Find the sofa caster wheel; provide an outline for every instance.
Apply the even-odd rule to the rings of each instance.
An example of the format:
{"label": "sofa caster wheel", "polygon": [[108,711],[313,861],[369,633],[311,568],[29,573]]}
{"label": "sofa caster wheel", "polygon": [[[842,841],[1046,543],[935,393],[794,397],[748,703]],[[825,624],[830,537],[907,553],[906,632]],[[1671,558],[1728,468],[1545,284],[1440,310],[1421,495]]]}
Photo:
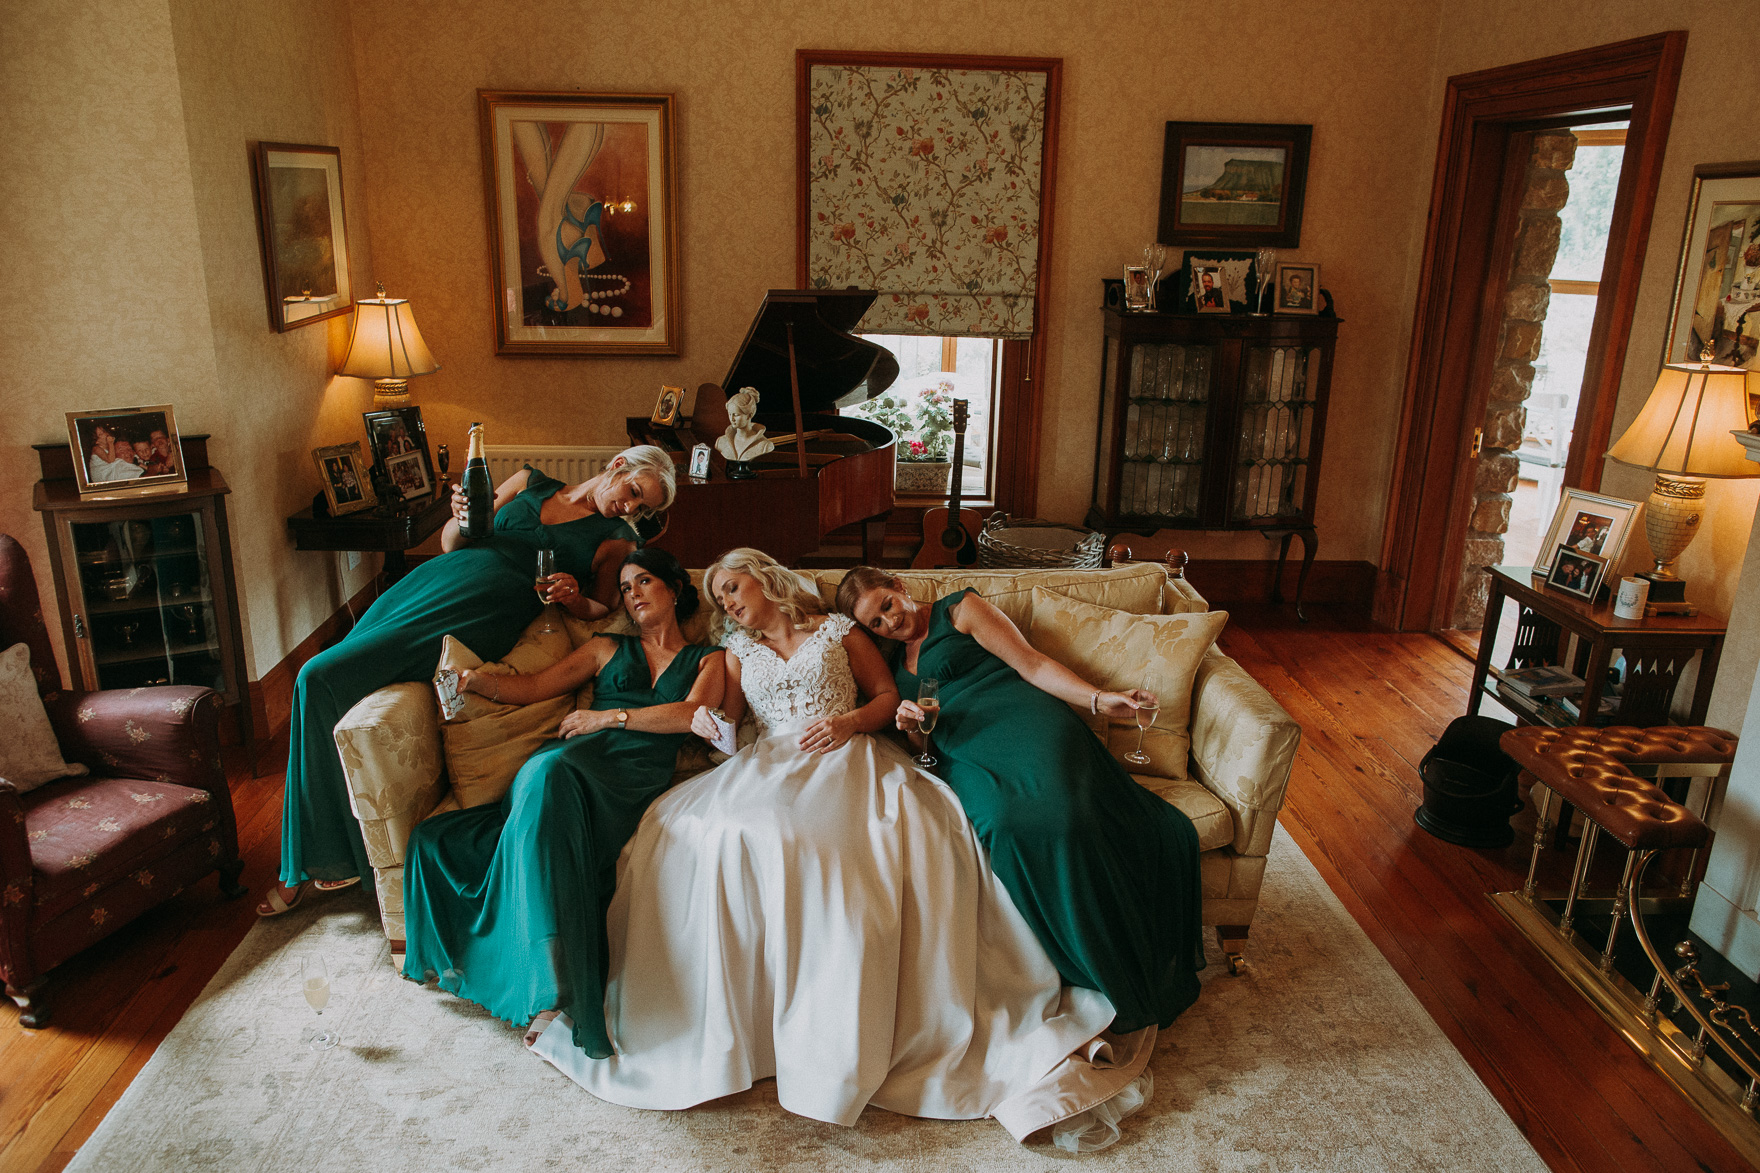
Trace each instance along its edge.
{"label": "sofa caster wheel", "polygon": [[1248,935],[1248,926],[1240,925],[1219,926],[1215,929],[1218,944],[1225,955],[1230,976],[1239,976],[1245,971],[1246,963],[1244,952]]}

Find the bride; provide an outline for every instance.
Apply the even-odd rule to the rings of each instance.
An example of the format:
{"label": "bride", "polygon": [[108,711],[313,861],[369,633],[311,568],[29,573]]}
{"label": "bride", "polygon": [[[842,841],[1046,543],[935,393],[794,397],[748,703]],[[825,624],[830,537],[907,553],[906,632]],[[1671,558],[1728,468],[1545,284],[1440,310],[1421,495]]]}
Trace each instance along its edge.
{"label": "bride", "polygon": [[[1153,1046],[1155,1027],[1118,1040],[1103,1034],[1116,1012],[1098,991],[1062,987],[1058,973],[992,872],[955,796],[890,741],[869,736],[891,721],[899,695],[875,645],[843,615],[826,616],[807,585],[760,551],[738,548],[710,567],[704,585],[728,626],[726,716],[737,724],[748,703],[759,728],[757,740],[715,769],[671,790],[650,809],[625,855],[608,919],[611,971],[604,1012],[615,1055],[597,1060],[574,1046],[566,1014],[548,1024],[532,1049],[597,1097],[633,1108],[679,1109],[744,1090],[772,1075],[781,1106],[814,1119],[852,1126],[866,1104],[933,1119],[995,1117],[1018,1138],[1110,1099],[1138,1077]],[[692,728],[713,736],[707,709]]]}

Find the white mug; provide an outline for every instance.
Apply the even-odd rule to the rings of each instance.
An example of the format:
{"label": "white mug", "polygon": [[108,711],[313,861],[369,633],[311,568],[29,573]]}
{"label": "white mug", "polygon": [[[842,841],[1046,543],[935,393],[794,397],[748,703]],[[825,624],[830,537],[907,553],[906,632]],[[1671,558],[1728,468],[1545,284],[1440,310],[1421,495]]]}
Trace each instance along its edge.
{"label": "white mug", "polygon": [[1620,580],[1614,610],[1614,614],[1618,617],[1628,619],[1640,619],[1644,617],[1650,583],[1646,580],[1638,577],[1625,577]]}

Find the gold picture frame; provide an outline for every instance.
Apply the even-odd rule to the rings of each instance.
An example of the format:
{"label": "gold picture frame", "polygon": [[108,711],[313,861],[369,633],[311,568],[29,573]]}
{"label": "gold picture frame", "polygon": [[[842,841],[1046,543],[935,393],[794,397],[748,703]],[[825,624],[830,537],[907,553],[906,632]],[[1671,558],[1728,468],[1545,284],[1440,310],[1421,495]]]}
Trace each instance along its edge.
{"label": "gold picture frame", "polygon": [[378,502],[362,458],[360,441],[351,441],[344,444],[315,448],[312,452],[330,514],[338,516],[376,507]]}
{"label": "gold picture frame", "polygon": [[490,246],[497,355],[680,354],[681,322],[673,95],[478,90]]}
{"label": "gold picture frame", "polygon": [[1315,315],[1319,313],[1320,303],[1319,278],[1320,268],[1317,263],[1296,261],[1278,263],[1275,270],[1274,291],[1274,313]]}
{"label": "gold picture frame", "polygon": [[185,490],[188,480],[173,405],[165,404],[65,413],[77,489],[82,497],[99,499],[120,498]]}
{"label": "gold picture frame", "polygon": [[1760,362],[1752,344],[1760,324],[1760,293],[1755,289],[1760,272],[1760,159],[1746,162],[1700,165],[1694,169],[1662,359],[1663,363],[1699,363],[1703,346],[1710,343],[1717,363],[1750,368]]}
{"label": "gold picture frame", "polygon": [[681,419],[684,388],[663,385],[657,402],[650,419],[651,424],[660,426],[677,427]]}

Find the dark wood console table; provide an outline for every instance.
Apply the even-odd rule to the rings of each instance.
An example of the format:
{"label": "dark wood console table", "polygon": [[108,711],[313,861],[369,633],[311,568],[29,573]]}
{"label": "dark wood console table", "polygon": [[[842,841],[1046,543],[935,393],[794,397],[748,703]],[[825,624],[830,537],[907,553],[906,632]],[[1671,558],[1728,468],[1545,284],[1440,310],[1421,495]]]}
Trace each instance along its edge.
{"label": "dark wood console table", "polygon": [[[1524,724],[1569,725],[1615,724],[1645,727],[1667,724],[1676,686],[1684,669],[1697,655],[1699,666],[1686,725],[1704,724],[1726,633],[1726,623],[1707,617],[1663,617],[1629,620],[1614,615],[1611,603],[1593,604],[1548,587],[1532,578],[1529,566],[1489,567],[1489,596],[1468,706],[1469,715],[1476,714],[1487,695],[1518,715]],[[1504,670],[1546,665],[1563,665],[1586,682],[1579,702],[1581,718],[1573,718],[1555,704],[1522,696],[1500,683],[1501,671],[1490,665],[1505,600],[1513,601],[1521,608],[1517,637]],[[1616,648],[1626,654],[1627,674],[1616,711],[1604,719],[1596,718],[1609,664]]]}
{"label": "dark wood console table", "polygon": [[315,517],[309,507],[286,519],[297,550],[382,552],[385,556],[384,568],[388,582],[395,582],[407,572],[406,551],[420,545],[441,529],[450,517],[450,494],[442,491],[425,503],[417,503],[409,512],[402,514],[382,514],[374,510],[365,510],[340,516]]}

